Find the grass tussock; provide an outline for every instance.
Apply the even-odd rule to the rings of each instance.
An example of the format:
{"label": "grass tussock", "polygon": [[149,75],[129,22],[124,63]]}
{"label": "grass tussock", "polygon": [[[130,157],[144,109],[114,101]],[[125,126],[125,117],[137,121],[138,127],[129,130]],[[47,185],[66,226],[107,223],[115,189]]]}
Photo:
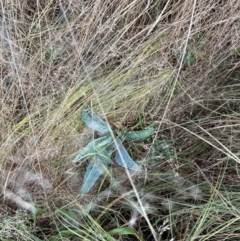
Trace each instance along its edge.
{"label": "grass tussock", "polygon": [[[57,1],[4,1],[0,3],[1,85],[0,124],[1,128],[0,143],[1,167],[0,178],[1,240],[147,240],[239,240],[239,191],[237,187],[239,179],[239,131],[240,22],[240,1],[144,1],[140,0],[126,1]],[[87,196],[80,198],[79,194],[87,162],[76,165],[72,163],[77,151],[90,142],[95,136],[92,130],[85,128],[80,116],[82,108],[87,105],[120,131],[141,129],[155,122],[155,134],[147,140],[126,144],[126,149],[143,170],[139,173],[133,173],[113,163]]]}

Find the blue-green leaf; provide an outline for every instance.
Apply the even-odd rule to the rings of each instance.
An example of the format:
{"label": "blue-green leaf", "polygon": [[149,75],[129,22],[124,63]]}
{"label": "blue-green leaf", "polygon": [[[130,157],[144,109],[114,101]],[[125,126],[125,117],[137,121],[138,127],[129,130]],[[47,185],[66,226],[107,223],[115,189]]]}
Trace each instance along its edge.
{"label": "blue-green leaf", "polygon": [[115,144],[116,150],[116,154],[115,158],[117,163],[121,166],[126,167],[129,169],[137,171],[140,171],[141,169],[132,159],[129,155],[127,151],[122,144],[121,140],[118,138],[116,138],[117,147]]}
{"label": "blue-green leaf", "polygon": [[85,147],[80,151],[74,159],[73,162],[77,162],[88,156],[94,155],[98,153],[96,152],[103,152],[113,140],[111,136],[112,135],[106,135],[104,136],[99,138],[91,142]]}
{"label": "blue-green leaf", "polygon": [[83,184],[81,192],[81,196],[84,196],[92,187],[99,178],[104,172],[103,163],[101,158],[97,155],[95,155],[90,161],[87,167],[86,173],[85,173],[84,177]]}
{"label": "blue-green leaf", "polygon": [[135,131],[127,132],[124,136],[124,140],[129,141],[139,140],[143,140],[147,138],[153,134],[154,132],[154,128],[152,127],[148,127],[147,129],[139,131]]}
{"label": "blue-green leaf", "polygon": [[110,145],[105,151],[101,153],[101,156],[99,155],[98,154],[93,156],[90,161],[84,176],[83,184],[81,192],[81,196],[84,196],[92,187],[99,178],[105,171],[105,168],[110,164],[109,159],[111,159],[111,157],[113,150],[113,145]]}
{"label": "blue-green leaf", "polygon": [[[110,132],[109,125],[104,121],[100,118],[92,111],[91,110],[89,111],[85,109],[85,110],[82,111],[82,119],[88,127],[89,127],[103,135],[108,133]],[[91,112],[91,114],[88,113]]]}

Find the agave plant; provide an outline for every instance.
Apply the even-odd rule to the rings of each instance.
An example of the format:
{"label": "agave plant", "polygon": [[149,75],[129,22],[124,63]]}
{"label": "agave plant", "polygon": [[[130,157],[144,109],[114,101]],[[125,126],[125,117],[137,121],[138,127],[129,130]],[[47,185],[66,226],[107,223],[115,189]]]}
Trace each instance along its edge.
{"label": "agave plant", "polygon": [[83,196],[88,192],[103,173],[107,170],[106,168],[110,165],[113,152],[116,151],[115,159],[118,164],[123,167],[136,171],[140,171],[141,169],[137,163],[133,161],[127,151],[123,146],[122,141],[126,141],[143,140],[151,136],[154,132],[154,128],[151,126],[144,130],[138,131],[132,131],[121,134],[111,129],[111,126],[96,115],[92,110],[88,109],[83,109],[82,114],[82,119],[84,123],[98,133],[100,137],[94,140],[81,150],[77,154],[73,161],[75,163],[81,161],[86,158],[89,158],[89,163],[86,170],[81,191],[81,196]]}

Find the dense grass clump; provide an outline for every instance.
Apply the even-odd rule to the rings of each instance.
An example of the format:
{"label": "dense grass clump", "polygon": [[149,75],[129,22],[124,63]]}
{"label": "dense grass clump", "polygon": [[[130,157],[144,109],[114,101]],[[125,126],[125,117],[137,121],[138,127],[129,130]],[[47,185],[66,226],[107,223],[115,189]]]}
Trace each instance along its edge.
{"label": "dense grass clump", "polygon": [[[90,1],[27,0],[23,1],[4,1],[0,3],[1,72],[0,139],[0,191],[0,240],[118,240],[122,241],[199,240],[238,240],[240,232],[239,203],[239,170],[240,84],[240,2],[236,0],[190,1],[145,1],[141,0],[121,1],[104,0]],[[150,125],[154,125],[154,134],[144,140],[123,143],[129,154],[141,169],[140,173],[126,169],[112,162],[87,194],[79,196],[88,160],[81,161],[77,166],[72,162],[78,151],[99,136],[94,130],[86,127],[81,119],[81,113],[86,104],[119,134],[142,130]]]}

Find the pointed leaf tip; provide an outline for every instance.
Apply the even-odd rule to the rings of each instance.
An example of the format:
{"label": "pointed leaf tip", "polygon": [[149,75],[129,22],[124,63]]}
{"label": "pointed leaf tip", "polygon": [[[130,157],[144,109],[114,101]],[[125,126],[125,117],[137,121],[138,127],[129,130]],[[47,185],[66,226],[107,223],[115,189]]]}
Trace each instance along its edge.
{"label": "pointed leaf tip", "polygon": [[116,155],[115,157],[116,161],[120,166],[125,167],[132,170],[136,171],[140,171],[142,169],[136,164],[138,163],[134,162],[130,156],[127,151],[122,144],[121,140],[118,138],[116,138],[117,146],[115,146],[116,148]]}
{"label": "pointed leaf tip", "polygon": [[84,176],[83,185],[81,191],[81,197],[85,195],[93,186],[99,178],[104,172],[104,168],[101,166],[105,164],[103,164],[101,158],[97,155],[90,160],[90,161],[87,167],[87,169]]}
{"label": "pointed leaf tip", "polygon": [[101,156],[97,154],[92,157],[87,167],[87,169],[84,176],[83,185],[81,191],[81,197],[83,196],[90,191],[90,190],[99,178],[105,171],[105,167],[106,167],[110,164],[109,159],[111,159],[112,154],[113,150],[113,145],[111,145],[105,149],[101,154]]}

